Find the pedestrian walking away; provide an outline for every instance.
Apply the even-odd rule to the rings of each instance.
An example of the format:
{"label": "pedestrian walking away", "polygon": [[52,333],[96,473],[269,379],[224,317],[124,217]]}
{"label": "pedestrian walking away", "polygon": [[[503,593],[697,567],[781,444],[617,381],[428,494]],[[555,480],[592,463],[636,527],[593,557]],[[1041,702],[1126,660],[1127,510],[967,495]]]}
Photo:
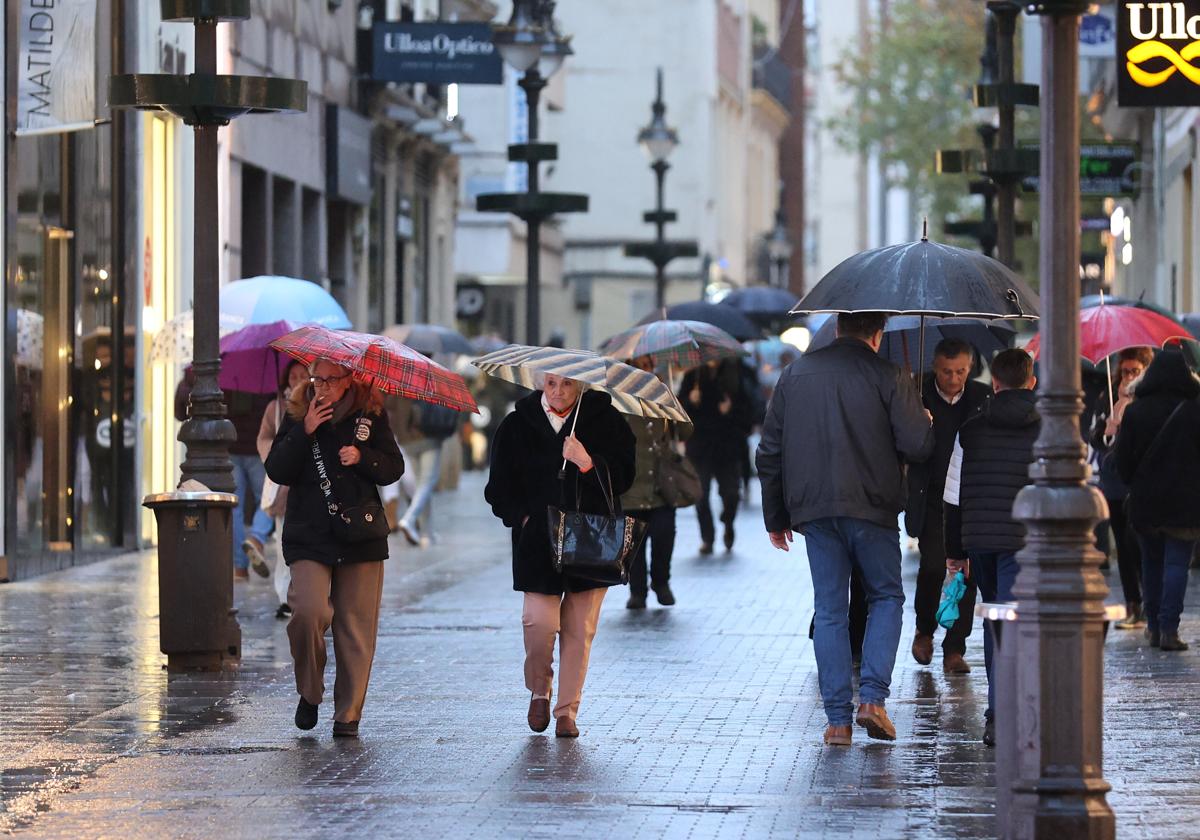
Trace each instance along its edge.
{"label": "pedestrian walking away", "polygon": [[701,541],[700,554],[711,554],[716,537],[713,515],[709,500],[712,484],[715,480],[722,507],[723,542],[727,551],[732,549],[735,537],[734,526],[739,501],[747,439],[751,426],[748,413],[752,408],[740,396],[742,389],[740,363],[733,359],[711,361],[684,375],[678,395],[694,423],[694,433],[685,448],[701,479],[701,496],[696,505]]}
{"label": "pedestrian walking away", "polygon": [[1135,398],[1124,410],[1116,440],[1116,464],[1119,477],[1130,488],[1125,512],[1141,546],[1142,590],[1149,645],[1165,651],[1183,651],[1189,646],[1178,634],[1193,552],[1200,533],[1200,398],[1200,381],[1189,369],[1181,352],[1169,350],[1158,353],[1135,389]]}
{"label": "pedestrian walking away", "polygon": [[287,627],[299,696],[295,717],[296,726],[306,731],[315,727],[325,690],[326,632],[332,627],[336,664],[333,735],[357,736],[375,650],[388,530],[377,487],[398,481],[405,464],[383,410],[383,393],[351,379],[350,370],[325,359],[310,364],[310,388],[295,388],[265,465],[268,476],[289,489],[282,539],[284,556],[293,573],[287,600],[294,612]]}
{"label": "pedestrian walking away", "polygon": [[[960,339],[948,338],[940,341],[933,350],[933,373],[926,376],[922,393],[924,406],[933,414],[934,452],[926,462],[912,465],[908,473],[908,496],[905,514],[906,534],[919,540],[920,561],[914,600],[916,631],[911,654],[919,664],[928,665],[932,662],[935,632],[938,626],[937,613],[941,591],[947,575],[943,499],[947,471],[959,429],[967,419],[979,411],[990,392],[986,385],[970,378],[975,361],[975,351],[969,343]],[[946,633],[942,646],[944,672],[950,674],[970,673],[970,668],[964,658],[967,639],[972,631],[976,586],[973,578],[968,577],[965,591],[959,605],[959,618]]]}
{"label": "pedestrian walking away", "polygon": [[[237,580],[247,580],[251,568],[262,578],[271,573],[262,550],[273,529],[273,520],[258,504],[261,495],[265,474],[262,460],[257,450],[257,437],[263,413],[272,396],[232,390],[224,391],[227,419],[234,425],[236,440],[228,446],[238,504],[233,513],[233,545],[234,575]],[[190,367],[175,393],[175,416],[179,421],[186,420],[194,378]],[[248,514],[252,520],[248,530],[246,520]]]}
{"label": "pedestrian walking away", "polygon": [[[274,587],[279,603],[275,617],[282,619],[290,618],[292,611],[286,599],[292,575],[283,555],[282,536],[289,488],[279,485],[268,478],[264,480],[262,508],[274,521],[276,560],[272,575]],[[292,359],[284,371],[280,383],[280,396],[270,402],[264,411],[257,439],[257,448],[264,467],[286,412],[288,402],[296,389],[304,389],[309,383],[309,374],[307,366]]]}
{"label": "pedestrian walking away", "polygon": [[1095,396],[1090,438],[1099,486],[1109,508],[1109,523],[1116,549],[1118,570],[1127,612],[1126,618],[1115,625],[1118,630],[1137,629],[1145,626],[1141,581],[1141,558],[1136,534],[1129,528],[1125,505],[1129,490],[1116,469],[1115,444],[1125,410],[1134,399],[1133,388],[1154,358],[1150,347],[1124,349],[1118,355],[1111,383]]}
{"label": "pedestrian walking away", "polygon": [[[898,521],[904,502],[904,461],[921,462],[930,456],[935,445],[931,413],[923,408],[914,381],[898,367],[877,355],[887,318],[879,312],[838,314],[838,338],[830,346],[806,354],[783,371],[768,409],[756,458],[765,524],[773,547],[787,551],[796,529],[804,535],[813,585],[816,616],[814,643],[820,689],[828,723],[824,738],[826,745],[850,746],[852,716],[871,738],[894,740],[897,733],[885,710],[900,637],[904,599]],[[867,596],[868,618],[862,656],[858,712],[854,716],[851,651],[848,624],[851,570],[858,569]]]}
{"label": "pedestrian walking away", "polygon": [[[945,479],[946,568],[974,579],[983,602],[1012,601],[1012,589],[1019,569],[1016,556],[1025,543],[1025,527],[1013,517],[1013,505],[1020,490],[1030,483],[1029,470],[1041,424],[1037,409],[1032,359],[1026,351],[1012,348],[996,355],[991,364],[994,393],[979,412],[961,426]],[[983,737],[985,745],[994,747],[994,681],[993,670],[994,632],[989,621],[985,625],[985,665],[989,685]]]}
{"label": "pedestrian walking away", "polygon": [[493,441],[491,466],[485,496],[494,513],[511,531],[513,559],[513,589],[524,593],[522,617],[525,651],[525,684],[531,695],[526,722],[535,733],[545,731],[551,719],[554,647],[557,638],[559,646],[558,697],[553,709],[557,737],[578,737],[577,721],[593,641],[606,586],[561,574],[554,568],[547,507],[576,507],[586,513],[609,513],[604,489],[611,483],[612,492],[623,495],[634,482],[636,441],[625,419],[613,407],[610,395],[593,391],[581,393],[581,383],[546,373],[542,389],[523,397],[501,424]]}
{"label": "pedestrian walking away", "polygon": [[442,473],[442,454],[447,440],[459,431],[463,414],[451,408],[423,403],[398,397],[387,399],[389,416],[414,480],[414,492],[404,513],[397,521],[396,527],[411,546],[429,547],[433,539],[432,514],[432,499]]}
{"label": "pedestrian walking away", "polygon": [[[675,465],[682,457],[675,450],[676,442],[690,438],[692,426],[661,419],[631,416],[626,419],[635,436],[637,473],[632,486],[622,497],[622,507],[630,515],[647,523],[647,535],[636,551],[630,570],[630,593],[627,605],[628,609],[644,609],[647,601],[647,553],[650,558],[649,571],[651,588],[661,606],[672,606],[677,601],[670,585],[671,564],[676,534],[676,505],[681,504],[670,485],[676,481]],[[652,373],[655,367],[653,357],[642,356],[627,363]]]}

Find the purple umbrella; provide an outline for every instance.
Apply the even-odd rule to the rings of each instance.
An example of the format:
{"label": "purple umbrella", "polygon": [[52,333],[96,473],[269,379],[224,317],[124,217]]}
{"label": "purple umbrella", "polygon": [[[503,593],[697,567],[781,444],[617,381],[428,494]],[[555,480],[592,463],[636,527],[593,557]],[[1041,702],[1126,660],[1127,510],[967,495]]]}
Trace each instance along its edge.
{"label": "purple umbrella", "polygon": [[278,392],[281,376],[290,364],[291,358],[269,347],[269,343],[297,329],[301,325],[285,320],[262,324],[252,324],[223,337],[220,342],[222,364],[219,379],[221,389],[263,394]]}

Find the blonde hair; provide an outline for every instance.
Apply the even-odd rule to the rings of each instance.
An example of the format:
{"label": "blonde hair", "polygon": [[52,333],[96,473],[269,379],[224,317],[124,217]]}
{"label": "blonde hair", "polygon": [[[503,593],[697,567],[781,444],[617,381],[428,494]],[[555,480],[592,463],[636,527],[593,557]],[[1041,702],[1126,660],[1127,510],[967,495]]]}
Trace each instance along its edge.
{"label": "blonde hair", "polygon": [[[353,411],[377,415],[382,414],[384,407],[384,395],[382,391],[353,379],[348,389],[353,399]],[[310,387],[294,388],[287,401],[287,413],[295,421],[302,421],[309,409],[310,397]],[[317,365],[321,360],[336,365],[349,373],[348,369],[338,363],[319,359],[307,365],[310,376],[314,373]]]}

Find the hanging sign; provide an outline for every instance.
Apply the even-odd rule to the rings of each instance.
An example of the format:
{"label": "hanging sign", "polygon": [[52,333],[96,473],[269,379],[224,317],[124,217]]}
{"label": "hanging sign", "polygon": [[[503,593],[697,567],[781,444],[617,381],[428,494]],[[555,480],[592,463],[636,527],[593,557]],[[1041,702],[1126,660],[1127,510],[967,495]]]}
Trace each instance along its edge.
{"label": "hanging sign", "polygon": [[478,23],[407,23],[389,22],[376,24],[373,31],[372,78],[380,82],[418,82],[448,84],[502,84],[503,76],[501,56],[493,43],[490,25]]}
{"label": "hanging sign", "polygon": [[96,123],[95,99],[96,77],[95,44],[96,0],[19,0],[19,60],[17,66],[17,116],[15,131],[17,135],[54,133],[90,128]]}
{"label": "hanging sign", "polygon": [[1183,107],[1200,106],[1200,0],[1184,2],[1131,2],[1123,0],[1119,8],[1117,38],[1118,104],[1123,107]]}

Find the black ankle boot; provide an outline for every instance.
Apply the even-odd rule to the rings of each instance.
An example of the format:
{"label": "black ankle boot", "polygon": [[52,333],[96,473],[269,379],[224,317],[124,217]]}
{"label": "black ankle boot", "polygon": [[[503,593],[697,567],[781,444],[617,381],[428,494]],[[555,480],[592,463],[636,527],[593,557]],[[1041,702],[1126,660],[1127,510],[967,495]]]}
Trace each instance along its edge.
{"label": "black ankle boot", "polygon": [[1177,632],[1163,632],[1160,639],[1159,648],[1163,651],[1185,651],[1189,649],[1189,645],[1181,639]]}
{"label": "black ankle boot", "polygon": [[310,730],[314,728],[318,721],[318,706],[307,702],[303,697],[300,697],[298,703],[295,714],[295,725],[302,730]]}

